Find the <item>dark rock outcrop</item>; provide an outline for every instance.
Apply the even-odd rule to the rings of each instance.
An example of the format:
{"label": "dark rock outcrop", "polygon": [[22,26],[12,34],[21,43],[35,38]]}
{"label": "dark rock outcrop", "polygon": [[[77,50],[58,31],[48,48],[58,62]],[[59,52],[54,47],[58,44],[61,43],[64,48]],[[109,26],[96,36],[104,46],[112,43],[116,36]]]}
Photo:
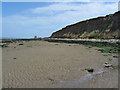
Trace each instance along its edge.
{"label": "dark rock outcrop", "polygon": [[58,31],[53,33],[51,36],[51,38],[88,38],[92,39],[90,38],[99,39],[116,39],[120,38],[120,34],[119,36],[120,30],[120,11],[117,12],[113,14],[108,15],[104,17],[100,17],[91,19],[85,21],[79,22],[75,24],[67,26],[64,28]]}

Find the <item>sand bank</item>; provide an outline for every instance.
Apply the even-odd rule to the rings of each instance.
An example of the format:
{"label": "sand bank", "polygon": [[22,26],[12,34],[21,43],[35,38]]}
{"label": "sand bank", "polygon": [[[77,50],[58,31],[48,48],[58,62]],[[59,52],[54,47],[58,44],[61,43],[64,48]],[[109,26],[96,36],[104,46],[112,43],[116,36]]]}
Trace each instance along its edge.
{"label": "sand bank", "polygon": [[[49,42],[43,41],[30,41],[28,42],[24,41],[14,43],[10,43],[8,47],[3,48],[3,57],[2,62],[3,74],[3,79],[2,84],[3,82],[3,88],[46,88],[53,87],[51,88],[57,87],[61,88],[66,87],[83,88],[89,88],[93,87],[100,88],[117,88],[118,86],[118,73],[117,69],[107,69],[102,65],[106,62],[108,62],[114,65],[118,65],[118,58],[113,58],[112,54],[111,56],[106,56],[96,50],[99,49],[94,47],[90,48],[89,48],[85,46],[76,44],[56,43]],[[99,72],[99,70],[105,70],[108,71],[103,73],[97,74],[90,74],[84,69],[92,67],[95,71],[93,72]],[[85,77],[87,76],[85,75],[89,75],[93,76],[91,80],[87,79],[86,78],[85,83],[81,83],[82,79],[80,78]],[[21,42],[24,44],[20,45]]]}

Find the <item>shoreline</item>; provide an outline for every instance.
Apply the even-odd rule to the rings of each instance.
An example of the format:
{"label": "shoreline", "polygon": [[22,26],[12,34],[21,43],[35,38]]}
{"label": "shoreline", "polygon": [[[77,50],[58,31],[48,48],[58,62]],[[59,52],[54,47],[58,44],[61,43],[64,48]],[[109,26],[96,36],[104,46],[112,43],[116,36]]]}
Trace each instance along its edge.
{"label": "shoreline", "polygon": [[54,40],[67,41],[79,41],[77,42],[81,41],[85,41],[96,42],[100,42],[103,43],[101,42],[105,43],[103,42],[110,43],[120,43],[120,40],[118,39],[73,39],[63,38],[65,39],[61,38],[49,38],[45,40]]}

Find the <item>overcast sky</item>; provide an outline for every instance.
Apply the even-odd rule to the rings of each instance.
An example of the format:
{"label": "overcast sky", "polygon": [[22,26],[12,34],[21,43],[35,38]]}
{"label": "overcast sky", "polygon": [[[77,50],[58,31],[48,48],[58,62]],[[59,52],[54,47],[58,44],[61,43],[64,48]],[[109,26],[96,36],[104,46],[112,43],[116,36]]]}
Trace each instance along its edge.
{"label": "overcast sky", "polygon": [[73,24],[80,21],[88,19],[93,18],[100,16],[104,16],[105,15],[114,13],[118,11],[118,0],[108,0],[104,2],[100,0],[92,0],[92,2],[88,0],[86,0],[86,2],[82,0],[68,0],[65,2],[60,2],[60,0],[57,2],[55,0],[51,0],[50,2],[47,0],[47,2],[42,2],[44,1],[38,2],[3,2],[2,5],[2,15],[3,23],[2,21],[3,27],[2,26],[3,37],[14,38],[30,38],[35,36],[35,35],[39,37],[48,37],[54,32],[68,25]]}

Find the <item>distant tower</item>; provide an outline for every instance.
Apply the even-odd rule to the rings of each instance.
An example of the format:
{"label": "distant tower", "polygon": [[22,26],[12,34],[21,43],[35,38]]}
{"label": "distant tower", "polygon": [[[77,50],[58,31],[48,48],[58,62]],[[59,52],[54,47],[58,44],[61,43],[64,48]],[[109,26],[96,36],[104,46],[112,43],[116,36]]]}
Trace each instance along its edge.
{"label": "distant tower", "polygon": [[37,39],[37,36],[34,36],[34,39]]}

